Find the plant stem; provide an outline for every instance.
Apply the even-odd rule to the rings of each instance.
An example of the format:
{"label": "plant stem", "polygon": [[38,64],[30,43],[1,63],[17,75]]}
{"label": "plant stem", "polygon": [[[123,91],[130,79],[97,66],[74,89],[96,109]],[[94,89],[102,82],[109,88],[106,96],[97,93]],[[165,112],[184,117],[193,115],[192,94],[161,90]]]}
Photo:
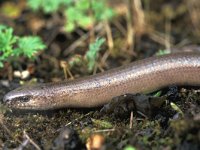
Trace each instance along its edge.
{"label": "plant stem", "polygon": [[107,41],[110,53],[111,54],[113,54],[113,48],[114,44],[113,43],[113,39],[111,29],[109,24],[107,20],[105,20],[104,23],[107,36],[108,42]]}

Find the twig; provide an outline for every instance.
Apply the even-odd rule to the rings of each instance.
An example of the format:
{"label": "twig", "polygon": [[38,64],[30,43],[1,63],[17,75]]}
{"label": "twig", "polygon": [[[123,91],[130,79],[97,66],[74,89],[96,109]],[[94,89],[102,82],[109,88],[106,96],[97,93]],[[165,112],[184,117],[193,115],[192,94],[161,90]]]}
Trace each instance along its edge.
{"label": "twig", "polygon": [[[8,128],[0,121],[0,123],[1,127],[5,130],[10,137],[13,138],[12,134]],[[19,140],[18,142],[20,142]]]}
{"label": "twig", "polygon": [[127,35],[126,29],[124,27],[119,21],[114,21],[113,23],[118,29],[125,38]]}
{"label": "twig", "polygon": [[25,138],[38,150],[41,150],[41,148],[31,139],[25,131],[23,133]]}
{"label": "twig", "polygon": [[112,51],[114,44],[113,43],[113,39],[111,29],[109,24],[107,20],[105,22],[104,20],[105,29],[107,34],[108,44],[109,49],[112,55]]}
{"label": "twig", "polygon": [[48,38],[45,42],[45,43],[47,46],[48,48],[49,46],[53,41],[55,38],[59,33],[61,29],[58,27],[55,28],[57,29],[51,29],[53,30],[49,33],[47,34],[49,34]]}
{"label": "twig", "polygon": [[113,129],[108,129],[98,130],[94,131],[94,133],[107,132],[111,132],[115,131],[114,127]]}
{"label": "twig", "polygon": [[169,41],[171,41],[170,33],[171,31],[171,22],[170,21],[166,21],[165,28],[166,32],[165,30],[166,33],[165,38],[165,46],[167,50],[171,50],[171,45]]}
{"label": "twig", "polygon": [[130,124],[129,128],[132,129],[133,125],[133,111],[131,111],[130,118]]}
{"label": "twig", "polygon": [[19,140],[14,138],[11,132],[3,123],[3,120],[1,115],[0,120],[0,125],[7,133],[11,138],[16,140],[17,142],[21,144],[22,142]]}
{"label": "twig", "polygon": [[74,77],[71,72],[69,68],[69,66],[66,61],[60,61],[60,65],[62,68],[64,73],[65,79],[68,79],[68,75],[67,77],[68,74],[70,78],[73,79],[74,79]]}
{"label": "twig", "polygon": [[145,25],[146,25],[144,12],[142,6],[141,0],[129,0],[130,2],[130,4],[132,8],[131,14],[133,15],[132,18],[133,16],[132,21],[133,21],[132,24],[133,24],[135,29],[136,35],[141,36],[142,33],[146,30]]}
{"label": "twig", "polygon": [[[94,25],[92,22],[91,27],[89,31],[89,39],[90,43],[94,42],[95,38],[95,34]],[[90,3],[89,10],[89,17],[90,15],[93,19],[94,15],[94,14],[92,10],[92,0],[89,0],[89,5]]]}
{"label": "twig", "polygon": [[165,37],[165,35],[161,33],[154,30],[150,29],[149,34],[150,36],[149,37],[154,41],[160,44],[165,46],[167,42],[167,45],[172,45],[172,43],[170,42],[172,41],[173,42],[171,38],[170,40],[171,40],[171,41],[170,41],[169,42]]}
{"label": "twig", "polygon": [[[73,43],[67,48],[64,50],[63,55],[63,56],[67,56],[68,54],[72,52],[79,46],[84,42],[82,41],[84,41],[90,36],[90,32],[92,31],[86,33]],[[100,31],[103,27],[103,25],[104,24],[100,23],[99,24],[95,26],[92,30],[94,30],[94,32]]]}
{"label": "twig", "polygon": [[145,118],[148,118],[145,114],[139,111],[136,112]]}
{"label": "twig", "polygon": [[194,26],[194,30],[191,31],[194,33],[194,34],[199,36],[200,32],[199,28],[200,22],[199,11],[200,13],[200,9],[199,5],[200,7],[200,2],[197,0],[189,0],[191,1],[186,1],[187,8],[190,16],[192,25]]}
{"label": "twig", "polygon": [[79,120],[85,117],[90,115],[91,114],[93,113],[91,112],[90,112],[86,114],[85,115],[75,119],[72,121],[66,124],[65,126],[69,126],[70,125],[74,122]]}
{"label": "twig", "polygon": [[126,15],[127,23],[127,43],[130,50],[133,49],[134,45],[133,47],[134,43],[134,36],[133,21],[133,17],[131,17],[132,11],[132,7],[131,7],[132,5],[131,0],[127,0],[127,4],[128,10]]}
{"label": "twig", "polygon": [[101,58],[101,65],[106,66],[106,61],[110,54],[110,52],[108,51],[106,51]]}
{"label": "twig", "polygon": [[23,150],[25,146],[26,147],[29,143],[29,140],[27,139],[25,139],[20,145],[19,147],[14,149],[15,150]]}

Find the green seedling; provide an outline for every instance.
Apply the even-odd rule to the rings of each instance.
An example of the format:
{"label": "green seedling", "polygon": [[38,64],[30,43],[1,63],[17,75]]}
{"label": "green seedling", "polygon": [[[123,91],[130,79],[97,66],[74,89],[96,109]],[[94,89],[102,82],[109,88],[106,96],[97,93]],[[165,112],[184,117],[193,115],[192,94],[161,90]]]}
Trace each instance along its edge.
{"label": "green seedling", "polygon": [[28,0],[27,4],[33,11],[37,11],[41,10],[46,14],[54,13],[54,12],[58,11],[60,7],[65,6],[70,4],[73,0]]}
{"label": "green seedling", "polygon": [[104,120],[92,119],[92,121],[94,125],[99,127],[102,128],[109,129],[107,128],[111,128],[114,126],[109,122]]}
{"label": "green seedling", "polygon": [[157,92],[152,96],[156,97],[160,97],[162,93],[162,91],[159,91]]}
{"label": "green seedling", "polygon": [[5,25],[0,25],[0,67],[2,67],[4,66],[4,62],[8,62],[14,59],[16,59],[20,57],[21,56],[27,57],[31,59],[35,58],[35,54],[39,51],[45,49],[46,46],[45,46],[40,38],[36,36],[30,36],[20,37],[13,34],[13,29],[9,27],[3,26]]}
{"label": "green seedling", "polygon": [[170,50],[164,49],[166,50],[162,50],[160,49],[156,54],[156,56],[167,55],[165,54],[170,54]]}
{"label": "green seedling", "polygon": [[85,55],[85,58],[87,62],[88,71],[91,72],[95,66],[96,61],[98,57],[99,51],[101,50],[100,48],[105,41],[105,39],[103,38],[97,38],[95,42],[90,44],[89,47],[89,49]]}
{"label": "green seedling", "polygon": [[103,38],[97,38],[94,43],[90,43],[89,48],[85,55],[83,56],[79,55],[75,55],[70,59],[68,63],[71,68],[76,65],[86,65],[87,67],[88,72],[92,72],[94,68],[99,55],[99,53],[101,49],[102,48],[100,48],[105,41],[105,39]]}
{"label": "green seedling", "polygon": [[171,102],[170,104],[172,108],[176,111],[182,116],[184,116],[184,113],[183,112],[175,103]]}
{"label": "green seedling", "polygon": [[130,145],[126,146],[123,150],[138,150],[136,148]]}
{"label": "green seedling", "polygon": [[106,5],[106,1],[104,0],[98,1],[100,0],[91,0],[93,1],[87,0],[80,0],[76,2],[69,6],[68,7],[65,12],[66,20],[65,28],[67,32],[71,32],[75,30],[76,27],[81,27],[87,29],[97,22],[104,21],[102,20],[107,20],[111,19],[114,15],[114,11]]}
{"label": "green seedling", "polygon": [[98,1],[100,0],[80,0],[76,1],[72,0],[28,0],[27,4],[33,11],[37,11],[42,10],[45,14],[49,14],[54,13],[58,11],[63,12],[63,13],[66,18],[66,22],[64,27],[67,32],[72,32],[77,28],[75,27],[80,27],[85,29],[89,29],[91,27],[96,23],[104,20],[108,20],[112,18],[115,15],[114,10],[107,6],[107,4],[105,0]]}

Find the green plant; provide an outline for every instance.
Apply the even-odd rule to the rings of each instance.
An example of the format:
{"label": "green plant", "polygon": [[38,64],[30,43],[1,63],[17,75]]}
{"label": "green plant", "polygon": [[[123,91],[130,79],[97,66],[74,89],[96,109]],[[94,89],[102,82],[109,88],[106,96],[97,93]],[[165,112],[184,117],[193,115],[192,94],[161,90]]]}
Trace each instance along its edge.
{"label": "green plant", "polygon": [[65,31],[70,32],[74,31],[76,27],[81,27],[85,29],[87,29],[95,23],[103,20],[107,20],[113,17],[114,16],[114,12],[111,8],[106,5],[106,0],[76,0],[78,1],[72,0],[28,0],[27,5],[34,11],[42,10],[45,14],[53,13],[59,10],[61,6],[64,10],[64,14],[66,18]]}
{"label": "green plant", "polygon": [[70,59],[69,63],[70,67],[72,67],[76,65],[85,65],[86,63],[87,69],[90,73],[94,68],[99,55],[98,55],[100,50],[101,50],[100,48],[105,41],[105,39],[103,38],[97,38],[95,42],[94,43],[90,43],[89,48],[89,49],[84,56],[76,55],[75,55]]}
{"label": "green plant", "polygon": [[113,17],[114,15],[114,11],[106,5],[106,1],[104,0],[99,1],[99,0],[80,0],[73,3],[70,4],[72,5],[68,5],[68,7],[65,12],[66,20],[65,28],[67,32],[72,32],[78,26],[82,27],[83,28],[87,28],[89,27],[96,22],[104,20],[107,20]]}
{"label": "green plant", "polygon": [[138,150],[136,148],[130,145],[128,145],[122,150]]}
{"label": "green plant", "polygon": [[32,10],[37,11],[41,9],[45,13],[47,14],[55,12],[59,9],[59,7],[63,5],[67,5],[71,3],[74,0],[28,0],[27,3],[27,4]]}
{"label": "green plant", "polygon": [[171,107],[181,115],[184,116],[184,114],[182,110],[177,106],[179,105],[174,104],[176,103],[170,102]]}
{"label": "green plant", "polygon": [[36,53],[40,50],[44,49],[46,47],[43,43],[39,37],[35,36],[30,36],[20,37],[13,34],[13,29],[9,27],[3,26],[5,25],[0,25],[0,67],[3,67],[3,63],[7,61],[11,61],[12,59],[16,59],[20,57],[18,56],[24,56],[29,58],[32,59],[34,58]]}
{"label": "green plant", "polygon": [[165,54],[170,54],[170,50],[164,49],[165,50],[160,49],[156,54],[156,56],[167,55]]}
{"label": "green plant", "polygon": [[68,6],[68,7],[65,11],[66,20],[65,29],[67,32],[71,32],[75,30],[74,29],[78,26],[83,27],[81,28],[85,28],[93,23],[93,19],[88,13],[89,8],[90,10],[90,5],[89,0],[81,0],[77,2],[76,2],[72,5]]}
{"label": "green plant", "polygon": [[100,50],[101,45],[105,42],[105,39],[103,38],[97,38],[95,42],[90,44],[89,46],[89,50],[86,52],[85,57],[85,58],[87,62],[88,71],[90,71],[90,73],[93,69],[95,65],[96,61],[96,60],[98,57],[99,52],[101,49]]}

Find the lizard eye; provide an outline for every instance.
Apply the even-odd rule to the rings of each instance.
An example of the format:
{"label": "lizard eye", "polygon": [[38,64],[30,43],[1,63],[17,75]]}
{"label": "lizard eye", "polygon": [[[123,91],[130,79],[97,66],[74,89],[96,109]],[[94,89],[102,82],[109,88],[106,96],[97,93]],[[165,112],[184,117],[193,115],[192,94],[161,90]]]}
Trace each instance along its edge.
{"label": "lizard eye", "polygon": [[18,102],[22,103],[30,101],[31,97],[31,95],[21,96],[12,97],[12,96],[5,95],[4,99],[3,100],[4,103],[14,103]]}
{"label": "lizard eye", "polygon": [[28,102],[30,100],[31,96],[22,96],[17,99],[21,102]]}

